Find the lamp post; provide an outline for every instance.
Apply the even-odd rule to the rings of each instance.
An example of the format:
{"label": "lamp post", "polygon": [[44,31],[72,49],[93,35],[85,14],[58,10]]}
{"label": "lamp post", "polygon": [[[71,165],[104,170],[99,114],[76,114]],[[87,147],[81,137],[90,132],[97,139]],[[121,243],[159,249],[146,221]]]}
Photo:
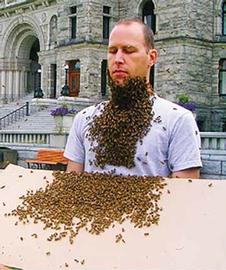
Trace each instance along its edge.
{"label": "lamp post", "polygon": [[38,71],[38,85],[34,92],[34,98],[43,98],[44,95],[42,90],[41,87],[41,69],[36,70]]}
{"label": "lamp post", "polygon": [[62,88],[61,95],[64,96],[68,96],[70,95],[70,91],[67,80],[69,67],[70,66],[66,65],[64,66],[65,74],[65,84]]}

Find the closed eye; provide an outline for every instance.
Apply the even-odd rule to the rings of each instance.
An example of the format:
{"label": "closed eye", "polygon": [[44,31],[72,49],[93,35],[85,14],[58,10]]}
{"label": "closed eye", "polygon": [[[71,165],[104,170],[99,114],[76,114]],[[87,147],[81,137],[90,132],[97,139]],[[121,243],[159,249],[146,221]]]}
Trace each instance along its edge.
{"label": "closed eye", "polygon": [[113,54],[117,53],[118,49],[115,47],[109,47],[108,49],[108,53]]}
{"label": "closed eye", "polygon": [[131,46],[125,46],[127,47],[123,47],[123,51],[128,54],[136,52],[137,50],[135,47]]}

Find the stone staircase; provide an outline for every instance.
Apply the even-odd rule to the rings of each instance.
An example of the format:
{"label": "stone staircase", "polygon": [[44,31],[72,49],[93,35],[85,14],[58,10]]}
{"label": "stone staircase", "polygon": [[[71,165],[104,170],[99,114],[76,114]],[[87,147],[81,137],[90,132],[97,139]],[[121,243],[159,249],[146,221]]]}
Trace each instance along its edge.
{"label": "stone staircase", "polygon": [[[18,121],[14,123],[3,128],[2,129],[2,130],[13,131],[17,131],[17,130],[25,132],[28,131],[32,131],[37,132],[35,131],[44,132],[53,132],[55,128],[55,124],[54,117],[50,114],[52,110],[57,107],[59,107],[55,104],[50,105],[46,106],[38,107],[34,105],[31,105],[31,100],[33,99],[33,95],[31,96],[27,96],[24,98],[16,102],[9,103],[9,104],[0,105],[0,118],[5,115],[11,112],[25,104],[27,100],[28,101],[30,102],[30,115],[25,117]],[[86,107],[88,105],[85,103],[79,103],[75,105],[76,110],[80,110]]]}
{"label": "stone staircase", "polygon": [[17,101],[15,101],[5,104],[0,104],[0,118],[17,109],[24,105],[27,101],[31,101],[33,97],[33,94],[28,94],[30,95],[27,95],[23,98]]}
{"label": "stone staircase", "polygon": [[52,108],[49,108],[47,109],[31,113],[31,115],[24,118],[4,128],[3,130],[12,131],[16,130],[25,131],[40,131],[51,132],[54,130],[55,124],[54,119],[50,114],[50,112]]}

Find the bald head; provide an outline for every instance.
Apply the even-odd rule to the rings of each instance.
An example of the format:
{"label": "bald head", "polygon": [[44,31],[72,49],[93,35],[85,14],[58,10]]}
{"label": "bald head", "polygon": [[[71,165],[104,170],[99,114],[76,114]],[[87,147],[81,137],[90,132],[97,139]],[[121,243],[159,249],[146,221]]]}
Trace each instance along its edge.
{"label": "bald head", "polygon": [[[123,19],[119,21],[116,23],[115,27],[119,25],[131,25],[135,23],[136,24],[140,25],[142,30],[144,39],[144,43],[148,51],[149,50],[154,48],[154,35],[152,29],[147,25],[143,23],[143,21],[137,18],[134,19]],[[114,28],[113,29],[114,31]]]}

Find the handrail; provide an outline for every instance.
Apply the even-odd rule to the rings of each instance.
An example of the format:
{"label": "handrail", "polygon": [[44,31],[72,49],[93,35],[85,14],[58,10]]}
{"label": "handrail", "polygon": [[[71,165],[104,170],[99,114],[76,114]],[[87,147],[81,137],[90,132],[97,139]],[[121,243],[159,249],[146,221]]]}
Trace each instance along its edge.
{"label": "handrail", "polygon": [[0,118],[0,130],[13,123],[21,119],[22,117],[29,116],[29,102],[26,102],[24,105],[19,108],[18,108],[15,110]]}

